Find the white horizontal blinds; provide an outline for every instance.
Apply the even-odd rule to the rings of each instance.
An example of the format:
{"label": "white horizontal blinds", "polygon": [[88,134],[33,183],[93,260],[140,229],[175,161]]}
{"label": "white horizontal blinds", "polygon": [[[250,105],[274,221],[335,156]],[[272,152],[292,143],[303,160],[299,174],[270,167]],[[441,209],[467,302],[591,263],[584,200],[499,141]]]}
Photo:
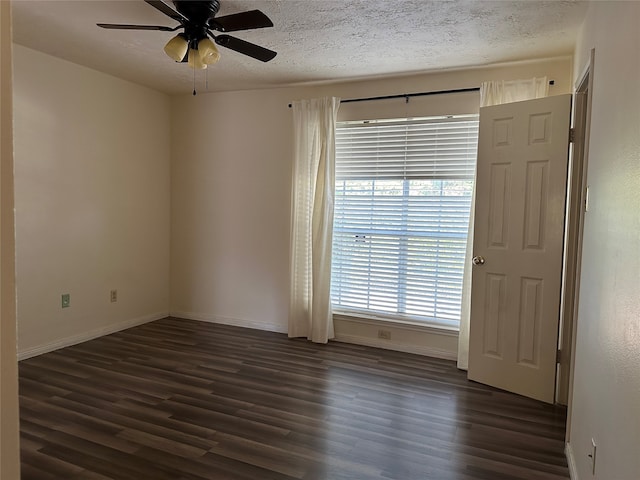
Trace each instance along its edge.
{"label": "white horizontal blinds", "polygon": [[339,124],[336,133],[336,180],[332,274],[332,301],[336,309],[364,311],[455,326],[459,323],[464,259],[477,149],[478,115],[461,116],[377,122],[347,122]]}
{"label": "white horizontal blinds", "polygon": [[413,178],[472,179],[475,168],[478,121],[477,115],[459,116],[388,121],[346,122],[340,124],[336,140],[336,155],[339,159],[336,163],[336,178],[345,179],[367,179],[371,178],[384,179]]}

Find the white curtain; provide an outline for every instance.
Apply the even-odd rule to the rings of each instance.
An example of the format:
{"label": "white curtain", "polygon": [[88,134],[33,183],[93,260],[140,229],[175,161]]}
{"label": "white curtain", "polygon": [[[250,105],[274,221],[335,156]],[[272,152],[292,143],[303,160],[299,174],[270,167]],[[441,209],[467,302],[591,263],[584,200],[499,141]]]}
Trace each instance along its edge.
{"label": "white curtain", "polygon": [[457,368],[464,370],[468,370],[469,346],[469,336],[471,305],[471,283],[473,247],[476,186],[474,178],[474,183],[469,221],[468,234],[465,255],[465,262],[463,274],[462,297],[461,315],[458,346]]}
{"label": "white curtain", "polygon": [[481,107],[541,98],[548,96],[549,84],[546,76],[522,80],[502,81],[491,81],[482,83],[480,89],[480,105]]}
{"label": "white curtain", "polygon": [[290,303],[288,333],[289,337],[305,337],[314,342],[325,343],[334,335],[330,293],[334,195],[335,185],[335,129],[337,113],[340,101],[337,97],[322,98],[292,102],[295,142],[292,196],[292,215],[290,289]]}
{"label": "white curtain", "polygon": [[[480,103],[481,107],[534,99],[548,96],[549,85],[547,76],[521,80],[482,82],[480,89]],[[469,357],[469,335],[471,308],[471,277],[473,250],[473,232],[475,208],[475,198],[476,190],[474,181],[474,186],[466,251],[466,260],[464,269],[463,280],[462,305],[459,336],[457,365],[459,369],[467,370]]]}

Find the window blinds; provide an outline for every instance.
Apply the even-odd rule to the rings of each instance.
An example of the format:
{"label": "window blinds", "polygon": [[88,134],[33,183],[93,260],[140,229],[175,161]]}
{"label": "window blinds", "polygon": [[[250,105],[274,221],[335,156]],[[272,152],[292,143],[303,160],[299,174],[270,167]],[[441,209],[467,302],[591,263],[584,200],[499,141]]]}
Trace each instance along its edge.
{"label": "window blinds", "polygon": [[465,115],[429,118],[339,123],[336,133],[336,182],[332,268],[332,302],[336,310],[357,311],[403,319],[458,326],[460,315],[463,268],[477,150],[478,115]]}

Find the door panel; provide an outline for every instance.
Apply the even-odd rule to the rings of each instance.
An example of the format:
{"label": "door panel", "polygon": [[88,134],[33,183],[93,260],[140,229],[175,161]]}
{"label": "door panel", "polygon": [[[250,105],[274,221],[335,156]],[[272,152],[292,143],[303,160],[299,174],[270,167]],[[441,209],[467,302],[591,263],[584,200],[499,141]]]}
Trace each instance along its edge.
{"label": "door panel", "polygon": [[571,94],[534,100],[481,108],[474,231],[474,256],[484,258],[473,266],[471,309],[469,371],[470,379],[551,403],[554,399],[556,358],[560,297]]}
{"label": "door panel", "polygon": [[491,167],[491,180],[490,187],[491,203],[489,207],[489,245],[494,248],[507,248],[508,234],[509,206],[509,200],[511,195],[510,180],[511,169],[509,164],[493,164]]}

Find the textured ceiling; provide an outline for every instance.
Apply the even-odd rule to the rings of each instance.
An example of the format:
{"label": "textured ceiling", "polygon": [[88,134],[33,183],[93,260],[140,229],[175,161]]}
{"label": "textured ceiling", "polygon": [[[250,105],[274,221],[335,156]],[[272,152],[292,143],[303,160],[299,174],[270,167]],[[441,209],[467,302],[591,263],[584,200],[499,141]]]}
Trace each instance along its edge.
{"label": "textured ceiling", "polygon": [[[260,9],[274,22],[275,28],[238,32],[232,35],[277,51],[278,57],[266,64],[223,48],[221,61],[207,70],[209,91],[260,88],[310,82],[332,81],[379,75],[391,75],[448,68],[454,68],[570,54],[573,49],[577,31],[586,13],[586,2],[579,1],[385,0],[221,0],[220,16],[252,9]],[[193,80],[193,71],[185,64],[176,64],[163,53],[163,46],[175,33],[155,31],[105,30],[97,27],[95,23],[125,23],[175,26],[175,22],[141,0],[99,1],[13,0],[13,35],[16,43],[168,93],[189,93]],[[198,71],[198,82],[203,80],[205,73]]]}

